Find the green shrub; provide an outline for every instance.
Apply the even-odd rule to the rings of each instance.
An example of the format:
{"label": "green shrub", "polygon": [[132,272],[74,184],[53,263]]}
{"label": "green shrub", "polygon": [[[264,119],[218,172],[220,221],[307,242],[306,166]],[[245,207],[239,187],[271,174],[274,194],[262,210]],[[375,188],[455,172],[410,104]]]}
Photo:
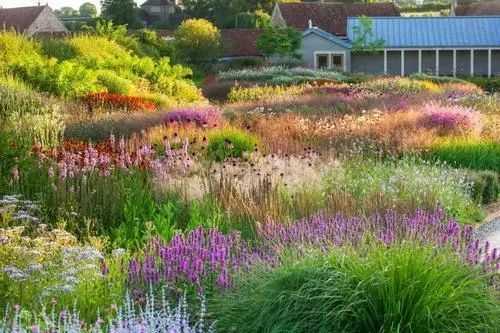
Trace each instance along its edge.
{"label": "green shrub", "polygon": [[500,192],[500,185],[499,178],[497,173],[493,171],[480,171],[472,173],[471,177],[473,185],[472,192],[474,199],[478,202],[482,204],[489,204],[494,202],[498,199]]}
{"label": "green shrub", "polygon": [[500,78],[496,77],[487,78],[485,77],[475,76],[473,77],[468,77],[464,78],[464,79],[473,83],[479,86],[483,89],[489,92],[500,92]]}
{"label": "green shrub", "polygon": [[97,79],[98,83],[106,88],[107,92],[119,94],[123,95],[127,95],[133,88],[133,84],[130,80],[122,78],[112,71],[108,70],[102,70],[97,72]]}
{"label": "green shrub", "polygon": [[267,332],[307,333],[312,332],[471,332],[496,332],[500,324],[500,303],[489,286],[487,278],[474,269],[467,266],[448,251],[438,252],[431,248],[404,245],[396,248],[380,248],[357,252],[345,250],[329,254],[320,253],[297,262],[287,261],[280,267],[273,269],[260,269],[240,278],[233,290],[216,298],[213,310],[217,315],[218,331],[246,333]]}
{"label": "green shrub", "polygon": [[500,144],[493,141],[463,138],[465,139],[456,138],[458,139],[448,139],[440,141],[432,145],[424,155],[427,159],[442,161],[459,168],[467,168],[477,170],[490,170],[500,172]]}
{"label": "green shrub", "polygon": [[42,39],[41,44],[42,51],[45,56],[49,58],[55,58],[59,60],[68,60],[76,56],[76,52],[74,48],[70,45],[69,45],[65,39],[55,38],[55,39],[52,38],[48,39]]}
{"label": "green shrub", "polygon": [[[135,38],[126,35],[126,29],[104,26],[104,34],[94,35],[80,35],[60,40],[47,40],[42,42],[42,47],[37,43],[21,35],[3,32],[0,33],[0,76],[8,72],[37,90],[59,96],[77,98],[91,93],[106,91],[124,94],[132,91],[147,95],[158,95],[158,99],[176,102],[194,102],[202,99],[201,93],[189,78],[193,72],[188,68],[178,65],[172,65],[168,58],[151,58],[147,56],[141,56],[137,50],[140,44]],[[147,33],[144,38],[153,42]],[[115,36],[120,42],[114,41]]]}
{"label": "green shrub", "polygon": [[12,32],[0,32],[0,71],[8,68],[11,64],[40,58],[39,51],[40,53],[40,48],[37,43],[23,35]]}
{"label": "green shrub", "polygon": [[235,128],[224,128],[224,129],[213,131],[208,136],[209,144],[208,142],[207,153],[209,158],[216,161],[223,161],[228,158],[240,158],[246,153],[252,152],[258,142],[257,138],[250,134]]}
{"label": "green shrub", "polygon": [[224,72],[218,73],[218,79],[222,81],[243,81],[263,83],[267,83],[272,84],[272,82],[283,84],[288,83],[296,84],[319,81],[343,81],[347,79],[347,77],[340,73],[326,70],[317,70],[299,67],[289,68],[285,66],[273,66],[254,69],[231,70]]}

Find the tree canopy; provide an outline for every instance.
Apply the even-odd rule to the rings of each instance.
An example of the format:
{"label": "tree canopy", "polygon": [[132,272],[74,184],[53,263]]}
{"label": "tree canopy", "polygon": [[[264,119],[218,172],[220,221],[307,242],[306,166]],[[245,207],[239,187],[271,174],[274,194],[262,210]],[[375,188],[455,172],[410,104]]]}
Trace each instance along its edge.
{"label": "tree canopy", "polygon": [[208,65],[216,59],[220,53],[221,47],[221,38],[219,30],[210,21],[203,19],[189,19],[182,22],[175,33],[175,48],[177,55],[177,57],[185,63],[201,67]]}
{"label": "tree canopy", "polygon": [[289,27],[277,27],[268,25],[270,26],[265,27],[264,31],[257,41],[257,48],[267,57],[275,55],[285,57],[289,56],[291,57],[298,58],[297,50],[301,47],[301,33],[294,29]]}
{"label": "tree canopy", "polygon": [[138,19],[138,10],[137,5],[134,0],[102,0],[101,3],[102,17],[113,22],[114,24],[121,25],[126,25],[130,28],[137,28],[141,26],[141,24]]}
{"label": "tree canopy", "polygon": [[79,12],[80,16],[88,17],[92,17],[92,18],[97,16],[97,9],[95,5],[89,2],[84,2],[79,8]]}

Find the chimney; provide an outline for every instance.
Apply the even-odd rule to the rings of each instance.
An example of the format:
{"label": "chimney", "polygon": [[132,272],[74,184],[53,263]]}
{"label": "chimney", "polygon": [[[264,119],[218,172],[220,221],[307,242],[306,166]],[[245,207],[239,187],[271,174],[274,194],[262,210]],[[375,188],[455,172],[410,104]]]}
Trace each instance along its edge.
{"label": "chimney", "polygon": [[309,29],[312,29],[313,27],[312,21],[310,18],[308,21],[308,25]]}

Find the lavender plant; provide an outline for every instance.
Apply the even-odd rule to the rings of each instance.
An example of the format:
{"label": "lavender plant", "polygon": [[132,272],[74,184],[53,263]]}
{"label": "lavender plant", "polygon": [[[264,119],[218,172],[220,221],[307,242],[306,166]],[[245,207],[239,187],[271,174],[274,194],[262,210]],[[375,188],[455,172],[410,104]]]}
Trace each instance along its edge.
{"label": "lavender plant", "polygon": [[274,266],[279,264],[281,254],[292,248],[298,252],[312,248],[328,251],[342,247],[361,248],[370,243],[381,244],[387,247],[392,247],[406,242],[410,242],[442,249],[450,249],[466,263],[473,266],[482,265],[484,271],[495,272],[500,271],[500,249],[492,249],[488,243],[482,244],[473,237],[473,227],[461,225],[453,219],[447,217],[443,209],[439,208],[430,212],[419,210],[411,214],[402,214],[392,211],[374,215],[368,218],[348,217],[340,215],[330,216],[319,214],[288,225],[271,221],[263,223],[258,231],[258,245],[252,245],[240,239],[236,232],[226,236],[215,230],[204,230],[200,228],[184,236],[179,235],[166,245],[156,240],[151,243],[144,259],[135,259],[131,261],[129,268],[130,281],[141,285],[164,283],[173,285],[194,286],[199,289],[206,287],[230,288],[234,275],[251,267],[258,263]]}

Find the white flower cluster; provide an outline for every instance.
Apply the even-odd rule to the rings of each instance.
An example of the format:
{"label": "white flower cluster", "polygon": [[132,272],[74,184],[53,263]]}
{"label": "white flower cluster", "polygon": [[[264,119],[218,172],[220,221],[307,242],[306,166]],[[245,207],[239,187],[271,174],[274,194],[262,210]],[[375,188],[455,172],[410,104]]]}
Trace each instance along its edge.
{"label": "white flower cluster", "polygon": [[8,218],[13,221],[20,222],[29,222],[37,224],[41,221],[38,216],[40,209],[37,203],[29,200],[22,200],[20,195],[4,195],[0,200],[0,218]]}

